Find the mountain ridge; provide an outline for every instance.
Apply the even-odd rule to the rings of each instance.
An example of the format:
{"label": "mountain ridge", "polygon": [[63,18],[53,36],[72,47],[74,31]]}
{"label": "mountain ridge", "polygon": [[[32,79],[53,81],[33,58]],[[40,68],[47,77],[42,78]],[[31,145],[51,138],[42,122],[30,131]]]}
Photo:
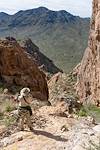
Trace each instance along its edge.
{"label": "mountain ridge", "polygon": [[75,17],[86,18],[90,19],[90,17],[82,17],[75,15],[72,14],[66,10],[62,9],[58,10],[53,10],[43,6],[38,7],[29,9],[27,9],[23,10],[23,9],[16,12],[17,13],[10,14],[4,11],[1,11],[0,14],[2,13],[7,15],[12,16],[16,15],[18,13],[28,11],[37,10],[41,9],[46,11],[59,12],[64,12],[71,15]]}
{"label": "mountain ridge", "polygon": [[40,48],[42,53],[43,53],[52,60],[53,60],[56,66],[57,66],[66,72],[68,72],[72,70],[72,68],[76,66],[80,61],[87,45],[88,34],[89,30],[89,19],[87,18],[82,18],[78,16],[75,16],[63,10],[59,11],[52,11],[44,7],[40,7],[38,8],[24,11],[20,11],[13,15],[8,15],[2,19],[1,17],[0,22],[0,37],[4,37],[11,36],[16,38],[19,40],[23,39],[26,37],[31,38],[33,42],[34,43]]}
{"label": "mountain ridge", "polygon": [[44,73],[45,71],[45,74],[50,75],[51,75],[55,74],[59,72],[64,72],[60,69],[56,67],[58,66],[55,66],[55,65],[52,60],[51,60],[42,53],[41,52],[38,46],[34,44],[31,40],[32,39],[24,39],[24,40],[19,42],[20,46],[24,49],[25,49],[26,52],[31,55],[38,66]]}

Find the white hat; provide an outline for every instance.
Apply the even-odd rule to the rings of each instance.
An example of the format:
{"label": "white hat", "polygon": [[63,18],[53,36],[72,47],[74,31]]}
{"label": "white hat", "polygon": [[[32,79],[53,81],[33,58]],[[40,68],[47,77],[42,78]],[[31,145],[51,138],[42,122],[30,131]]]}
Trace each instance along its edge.
{"label": "white hat", "polygon": [[20,91],[20,95],[25,96],[26,96],[30,93],[30,89],[26,87],[24,88]]}

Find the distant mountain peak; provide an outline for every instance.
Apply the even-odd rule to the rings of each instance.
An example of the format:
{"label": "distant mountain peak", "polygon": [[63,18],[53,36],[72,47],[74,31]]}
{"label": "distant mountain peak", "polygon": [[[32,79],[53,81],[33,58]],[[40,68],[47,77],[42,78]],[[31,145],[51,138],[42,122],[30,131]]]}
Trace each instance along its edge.
{"label": "distant mountain peak", "polygon": [[41,6],[39,7],[30,9],[22,10],[21,10],[16,13],[12,15],[10,15],[4,12],[0,12],[0,19],[3,15],[4,17],[7,16],[12,16],[21,14],[26,13],[26,12],[30,14],[37,13],[42,13],[40,14],[48,12],[55,13],[57,14],[58,13],[66,16],[77,17],[79,16],[76,16],[70,13],[65,10],[56,10],[48,9],[47,7]]}
{"label": "distant mountain peak", "polygon": [[66,15],[75,17],[77,16],[74,16],[74,15],[70,13],[65,10],[59,10],[59,12],[63,14],[64,15]]}
{"label": "distant mountain peak", "polygon": [[42,13],[44,13],[50,11],[48,8],[42,6],[40,7],[31,9],[33,10],[31,11],[36,11]]}
{"label": "distant mountain peak", "polygon": [[4,12],[0,12],[0,17],[7,16],[8,16],[8,14]]}
{"label": "distant mountain peak", "polygon": [[37,9],[46,10],[50,10],[48,8],[41,6],[42,7],[38,7]]}
{"label": "distant mountain peak", "polygon": [[0,12],[0,20],[3,20],[8,18],[10,16],[8,14],[4,12]]}
{"label": "distant mountain peak", "polygon": [[8,15],[8,14],[4,12],[0,12],[0,15]]}

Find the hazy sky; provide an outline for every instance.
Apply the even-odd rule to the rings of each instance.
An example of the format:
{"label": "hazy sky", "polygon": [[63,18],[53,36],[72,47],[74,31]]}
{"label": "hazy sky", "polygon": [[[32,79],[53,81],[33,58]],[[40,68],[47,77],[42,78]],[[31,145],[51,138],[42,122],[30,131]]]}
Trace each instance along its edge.
{"label": "hazy sky", "polygon": [[92,0],[0,0],[0,12],[6,12],[10,14],[13,14],[20,10],[22,10],[34,8],[41,6],[44,6],[50,9],[55,10],[62,10],[62,9],[67,11],[75,15],[78,15],[82,17],[90,17],[91,15],[91,6]]}

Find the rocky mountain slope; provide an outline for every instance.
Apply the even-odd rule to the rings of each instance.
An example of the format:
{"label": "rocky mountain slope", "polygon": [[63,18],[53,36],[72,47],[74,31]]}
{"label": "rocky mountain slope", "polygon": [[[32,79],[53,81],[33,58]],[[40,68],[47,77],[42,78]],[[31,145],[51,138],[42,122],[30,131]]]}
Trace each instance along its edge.
{"label": "rocky mountain slope", "polygon": [[0,81],[4,82],[3,83],[3,84],[7,84],[8,88],[10,88],[14,85],[23,87],[27,87],[27,86],[31,88],[33,95],[34,96],[38,98],[43,100],[47,100],[48,98],[48,88],[46,79],[46,75],[41,71],[39,70],[37,65],[35,61],[33,59],[29,53],[28,53],[19,45],[15,39],[11,38],[11,39],[0,40]]}
{"label": "rocky mountain slope", "polygon": [[100,106],[100,0],[93,0],[93,11],[91,23],[90,29],[90,33],[89,38],[88,47],[85,51],[85,53],[81,63],[78,70],[78,77],[77,88],[77,92],[79,96],[82,101],[88,101],[94,103],[98,106]]}
{"label": "rocky mountain slope", "polygon": [[55,65],[52,60],[51,60],[42,53],[41,52],[39,48],[40,47],[38,47],[33,43],[31,39],[27,38],[27,39],[19,41],[20,46],[26,50],[26,52],[27,52],[32,56],[36,63],[39,67],[39,68],[45,72],[45,73],[53,75],[51,74],[54,74],[58,72],[62,72],[62,70],[55,66]]}
{"label": "rocky mountain slope", "polygon": [[63,10],[61,11],[52,11],[46,8],[42,7],[38,8],[24,11],[19,11],[19,12],[13,15],[9,15],[4,13],[0,13],[0,37],[10,36],[17,37],[17,39],[22,39],[26,36],[32,39],[32,40],[40,49],[40,50],[52,60],[54,61],[54,62],[58,67],[63,69],[64,71],[69,72],[81,59],[85,48],[87,44],[87,40],[89,28],[89,19],[87,18],[81,18],[77,16],[73,16],[73,15]]}

